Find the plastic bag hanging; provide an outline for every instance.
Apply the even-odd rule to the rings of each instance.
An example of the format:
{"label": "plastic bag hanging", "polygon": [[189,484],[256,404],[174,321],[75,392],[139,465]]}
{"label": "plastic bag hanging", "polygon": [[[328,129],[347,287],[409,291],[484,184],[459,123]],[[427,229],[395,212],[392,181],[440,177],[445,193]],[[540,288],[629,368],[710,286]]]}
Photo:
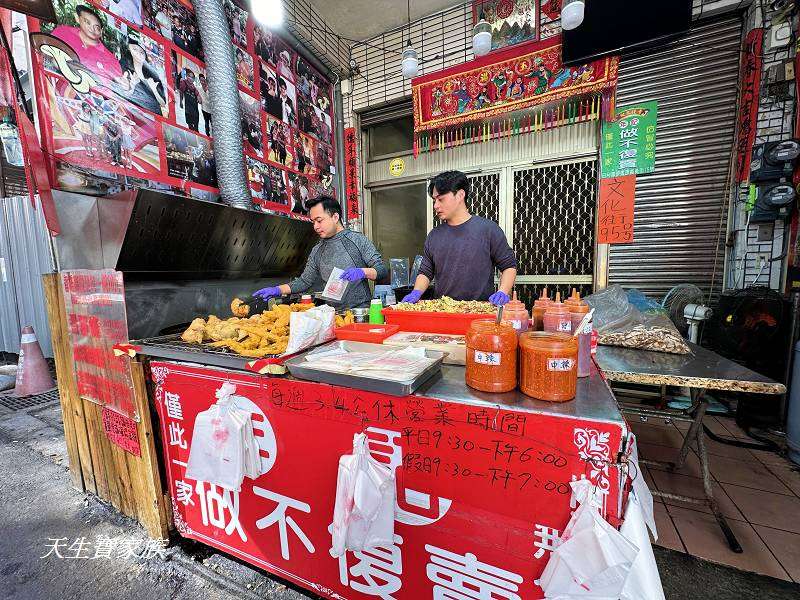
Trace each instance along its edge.
{"label": "plastic bag hanging", "polygon": [[553,552],[538,582],[548,599],[570,600],[576,598],[602,598],[615,599],[620,598],[639,548],[603,519],[600,513],[598,495],[588,480],[580,480],[571,483],[574,495],[580,505],[573,514],[560,540],[560,544]]}
{"label": "plastic bag hanging", "polygon": [[353,446],[353,454],[340,457],[337,480],[336,498],[333,518],[331,555],[339,557],[347,551],[359,551],[369,548],[390,546],[393,542],[396,486],[394,474],[390,467],[375,460],[369,453],[366,434],[361,433],[354,435]]}
{"label": "plastic bag hanging", "polygon": [[260,475],[259,450],[254,435],[250,413],[237,407],[234,394],[236,389],[233,384],[226,382],[216,392],[217,402],[208,409],[198,414],[195,421],[186,472],[188,478],[206,482],[233,491],[239,491],[245,476],[255,478]]}

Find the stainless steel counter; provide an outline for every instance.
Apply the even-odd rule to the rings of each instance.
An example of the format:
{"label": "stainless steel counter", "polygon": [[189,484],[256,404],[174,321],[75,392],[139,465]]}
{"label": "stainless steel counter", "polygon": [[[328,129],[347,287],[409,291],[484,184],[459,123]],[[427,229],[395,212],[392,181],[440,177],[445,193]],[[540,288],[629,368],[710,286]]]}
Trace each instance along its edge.
{"label": "stainless steel counter", "polygon": [[474,390],[465,384],[465,367],[450,365],[443,365],[441,373],[422,386],[415,395],[439,400],[476,405],[482,405],[542,414],[623,424],[624,420],[619,410],[616,398],[593,364],[591,376],[578,379],[576,399],[561,403],[546,402],[532,399],[518,390],[506,393],[487,393]]}
{"label": "stainless steel counter", "polygon": [[[441,372],[422,385],[413,395],[439,400],[479,406],[496,407],[534,413],[622,424],[624,420],[619,410],[617,400],[593,363],[590,377],[578,378],[576,399],[562,403],[541,401],[530,398],[518,390],[506,393],[484,393],[471,388],[465,384],[465,367],[454,365],[442,365]],[[169,344],[143,344],[139,353],[150,357],[224,370],[245,371],[248,360],[234,354],[219,352],[209,352],[197,346],[194,352],[187,351],[183,343],[179,349]],[[297,379],[286,374],[285,379]],[[261,375],[265,377],[274,375]]]}
{"label": "stainless steel counter", "polygon": [[692,354],[682,355],[599,345],[595,360],[610,381],[642,384],[683,386],[702,389],[771,394],[785,393],[785,386],[698,345],[690,344]]}

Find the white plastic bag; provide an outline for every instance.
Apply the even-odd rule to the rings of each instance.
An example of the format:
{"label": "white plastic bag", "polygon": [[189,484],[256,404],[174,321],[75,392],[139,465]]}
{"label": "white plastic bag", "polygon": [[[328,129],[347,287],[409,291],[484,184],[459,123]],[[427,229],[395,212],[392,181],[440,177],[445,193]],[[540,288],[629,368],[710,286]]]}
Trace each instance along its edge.
{"label": "white plastic bag", "polygon": [[639,548],[639,552],[635,559],[623,589],[621,600],[665,600],[664,593],[647,530],[646,519],[635,490],[629,496],[623,524],[619,532]]}
{"label": "white plastic bag", "polygon": [[619,599],[639,549],[624,536],[602,518],[599,508],[599,494],[593,491],[591,481],[580,480],[571,483],[574,495],[580,505],[573,514],[561,538],[561,543],[552,553],[539,581],[547,599],[566,600],[576,598]]}
{"label": "white plastic bag", "polygon": [[394,533],[395,487],[395,478],[392,469],[374,459],[369,453],[366,434],[361,433],[354,436],[353,447],[353,454],[340,457],[337,481],[336,497],[333,520],[331,555],[339,557],[347,551],[359,551],[370,548],[392,546]]}
{"label": "white plastic bag", "polygon": [[339,268],[333,268],[321,295],[324,298],[331,301],[338,302],[342,300],[346,291],[349,281],[341,279],[341,275],[345,272]]}
{"label": "white plastic bag", "polygon": [[284,354],[288,355],[296,353],[316,345],[321,344],[334,338],[335,316],[335,308],[325,305],[305,311],[290,313],[290,330],[288,344]]}
{"label": "white plastic bag", "polygon": [[186,473],[188,478],[206,482],[233,491],[239,491],[245,476],[255,479],[260,475],[260,465],[259,450],[254,434],[250,413],[236,406],[235,385],[226,382],[216,392],[217,402],[208,409],[198,414],[195,421]]}
{"label": "white plastic bag", "polygon": [[629,474],[632,478],[632,492],[637,498],[642,517],[653,535],[654,540],[658,541],[658,536],[657,529],[654,517],[654,504],[652,494],[644,478],[642,469],[639,464],[638,453],[638,446],[635,434],[629,433],[629,442],[631,445],[631,456],[629,461],[633,468],[633,472]]}

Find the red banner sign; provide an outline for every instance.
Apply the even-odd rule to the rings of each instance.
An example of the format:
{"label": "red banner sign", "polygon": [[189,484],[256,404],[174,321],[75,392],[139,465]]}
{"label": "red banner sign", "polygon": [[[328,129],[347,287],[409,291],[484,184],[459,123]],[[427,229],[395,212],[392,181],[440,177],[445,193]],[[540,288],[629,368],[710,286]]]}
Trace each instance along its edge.
{"label": "red banner sign", "polygon": [[636,175],[600,179],[598,207],[598,243],[605,244],[630,243],[634,242],[634,211]]}
{"label": "red banner sign", "polygon": [[757,123],[763,52],[763,28],[756,28],[747,33],[743,46],[742,60],[740,78],[740,98],[737,122],[737,139],[736,143],[737,161],[737,182],[743,182],[749,179],[751,157],[757,129]]}
{"label": "red banner sign", "polygon": [[412,82],[415,132],[432,130],[486,118],[576,96],[615,90],[617,78],[618,57],[606,57],[579,67],[564,67],[561,63],[560,37],[542,42],[533,42],[511,48],[441,71],[415,78]]}
{"label": "red banner sign", "polygon": [[[438,598],[530,599],[543,597],[536,583],[572,511],[570,481],[589,477],[604,493],[604,514],[613,520],[620,516],[620,475],[615,465],[624,429],[620,424],[582,420],[541,413],[500,409],[493,405],[469,405],[413,396],[401,398],[325,385],[156,361],[150,362],[175,522],[181,534],[221,549],[328,598],[366,598],[401,599]],[[398,482],[394,545],[332,558],[329,552],[339,456],[351,453],[354,433],[366,432],[373,457],[393,467]],[[215,393],[225,382],[236,386],[237,406],[250,410],[261,457],[261,475],[254,480],[246,477],[238,493],[185,477],[196,416],[216,402]]]}
{"label": "red banner sign", "polygon": [[357,137],[355,128],[351,127],[344,130],[345,159],[345,171],[346,207],[348,220],[359,219],[359,193],[358,174],[357,151]]}

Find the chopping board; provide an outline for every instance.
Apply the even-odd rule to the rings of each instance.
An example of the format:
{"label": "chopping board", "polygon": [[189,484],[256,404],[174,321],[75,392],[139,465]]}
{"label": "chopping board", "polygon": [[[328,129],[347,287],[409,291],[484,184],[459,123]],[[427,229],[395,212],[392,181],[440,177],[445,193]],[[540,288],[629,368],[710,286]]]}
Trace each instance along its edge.
{"label": "chopping board", "polygon": [[466,351],[465,336],[459,335],[413,332],[400,332],[382,341],[384,345],[422,347],[427,349],[446,353],[442,363],[457,365],[465,365],[466,359]]}

